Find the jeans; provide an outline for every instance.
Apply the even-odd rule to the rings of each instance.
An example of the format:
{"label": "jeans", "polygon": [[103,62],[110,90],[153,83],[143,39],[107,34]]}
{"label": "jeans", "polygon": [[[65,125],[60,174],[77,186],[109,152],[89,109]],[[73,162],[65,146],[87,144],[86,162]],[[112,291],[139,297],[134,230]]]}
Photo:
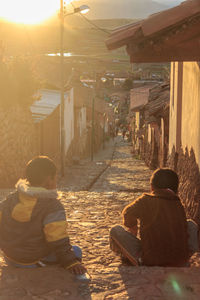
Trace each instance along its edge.
{"label": "jeans", "polygon": [[110,231],[110,249],[122,256],[122,258],[126,258],[134,265],[138,265],[140,264],[141,250],[141,240],[131,233],[127,231],[121,226],[118,225],[113,227]]}
{"label": "jeans", "polygon": [[[137,265],[141,264],[141,240],[126,230],[121,226],[118,225],[113,227],[110,231],[110,249],[119,254],[123,257],[128,259],[133,265]],[[187,221],[188,229],[188,243],[190,255],[191,257],[194,253],[199,251],[199,232],[198,225],[192,220],[188,219]]]}
{"label": "jeans", "polygon": [[[19,268],[36,268],[44,266],[47,264],[56,264],[57,262],[57,258],[55,254],[53,253],[50,254],[42,259],[36,263],[28,265],[24,265],[19,263],[16,263],[12,261],[8,258],[4,257],[5,260],[8,265],[13,266]],[[72,246],[74,252],[77,259],[80,261],[82,260],[82,251],[80,247],[76,246]]]}

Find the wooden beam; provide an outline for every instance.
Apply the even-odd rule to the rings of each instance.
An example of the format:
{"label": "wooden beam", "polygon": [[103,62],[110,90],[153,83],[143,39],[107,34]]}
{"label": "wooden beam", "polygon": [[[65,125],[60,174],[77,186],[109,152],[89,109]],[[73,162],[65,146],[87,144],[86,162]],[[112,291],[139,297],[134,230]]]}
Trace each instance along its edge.
{"label": "wooden beam", "polygon": [[183,28],[176,29],[176,32],[172,32],[171,35],[164,35],[160,37],[154,37],[154,39],[149,40],[144,40],[143,43],[137,44],[133,42],[128,44],[127,51],[131,58],[131,62],[160,62],[183,61],[200,61],[200,19],[195,23],[191,24]]}
{"label": "wooden beam", "polygon": [[166,50],[159,53],[155,53],[155,51],[145,51],[141,52],[141,51],[130,55],[130,59],[131,63],[161,63],[177,61],[181,62],[184,61],[200,61],[200,53],[199,49],[195,49],[196,45],[194,44],[193,43],[194,47],[192,50],[187,48],[188,47],[182,48],[177,48],[173,50],[169,49],[164,49]]}

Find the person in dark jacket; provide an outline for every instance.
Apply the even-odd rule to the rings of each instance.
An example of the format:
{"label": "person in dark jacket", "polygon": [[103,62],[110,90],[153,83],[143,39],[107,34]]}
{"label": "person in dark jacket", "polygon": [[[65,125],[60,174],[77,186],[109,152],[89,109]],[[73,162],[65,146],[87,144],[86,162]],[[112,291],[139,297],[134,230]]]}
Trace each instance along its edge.
{"label": "person in dark jacket", "polygon": [[[124,225],[127,229],[121,226],[116,226],[111,229],[110,234],[110,245],[112,250],[119,253],[124,258],[134,265],[142,264],[149,266],[170,266],[172,267],[185,266],[187,263],[191,254],[198,251],[197,229],[197,224],[191,220],[187,221],[184,208],[177,194],[179,181],[177,174],[171,169],[164,168],[162,169],[157,169],[153,174],[150,181],[151,185],[151,193],[143,195],[124,208],[123,213],[123,221]],[[191,237],[188,233],[193,232]]]}
{"label": "person in dark jacket", "polygon": [[67,230],[67,224],[65,212],[63,205],[59,200],[59,196],[56,190],[56,167],[52,160],[45,156],[40,156],[29,161],[26,167],[26,179],[20,179],[16,185],[16,191],[8,196],[6,200],[0,204],[0,247],[3,252],[7,262],[17,267],[35,267],[51,263],[56,263],[75,274],[83,274],[87,271],[81,261],[81,249],[76,246],[71,246]]}

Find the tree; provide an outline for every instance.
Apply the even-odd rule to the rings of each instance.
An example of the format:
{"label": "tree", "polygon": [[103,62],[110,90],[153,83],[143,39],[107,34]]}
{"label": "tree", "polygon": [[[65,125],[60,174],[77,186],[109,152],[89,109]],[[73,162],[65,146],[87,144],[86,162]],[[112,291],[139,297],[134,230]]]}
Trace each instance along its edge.
{"label": "tree", "polygon": [[123,84],[123,88],[126,90],[129,90],[133,88],[133,80],[129,78],[127,78]]}

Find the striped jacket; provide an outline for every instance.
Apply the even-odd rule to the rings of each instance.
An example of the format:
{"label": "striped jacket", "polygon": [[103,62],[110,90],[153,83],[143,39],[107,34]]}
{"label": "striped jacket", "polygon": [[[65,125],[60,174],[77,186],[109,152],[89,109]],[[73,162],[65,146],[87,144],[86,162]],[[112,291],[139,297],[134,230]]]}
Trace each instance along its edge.
{"label": "striped jacket", "polygon": [[58,261],[62,266],[67,268],[74,264],[78,263],[71,247],[67,231],[67,225],[64,207],[58,199],[57,191],[51,190],[47,190],[43,188],[31,187],[28,184],[25,180],[20,180],[16,186],[17,190],[13,193],[9,195],[5,201],[0,204],[0,247],[1,249],[7,257],[16,262],[24,264],[29,264],[34,263],[52,253],[55,253]]}

